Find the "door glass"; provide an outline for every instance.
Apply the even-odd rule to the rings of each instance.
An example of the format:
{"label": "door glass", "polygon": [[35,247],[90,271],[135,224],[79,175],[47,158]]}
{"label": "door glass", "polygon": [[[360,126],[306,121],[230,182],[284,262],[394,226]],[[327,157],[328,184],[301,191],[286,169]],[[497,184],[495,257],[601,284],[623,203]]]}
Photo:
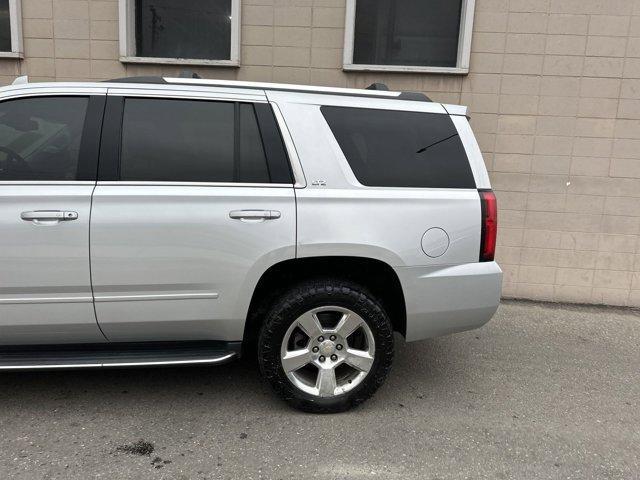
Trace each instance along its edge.
{"label": "door glass", "polygon": [[76,180],[79,154],[83,128],[88,102],[88,97],[40,97],[5,101],[0,104],[0,180]]}
{"label": "door glass", "polygon": [[251,104],[240,104],[239,160],[240,177],[243,182],[252,183],[264,183],[269,182],[269,175],[262,141],[253,105]]}
{"label": "door glass", "polygon": [[[129,98],[125,100],[120,165],[120,179],[124,181],[226,182],[269,182],[269,174],[262,142],[253,106],[248,104],[238,106],[232,102],[189,100]],[[236,122],[237,110],[241,118]]]}

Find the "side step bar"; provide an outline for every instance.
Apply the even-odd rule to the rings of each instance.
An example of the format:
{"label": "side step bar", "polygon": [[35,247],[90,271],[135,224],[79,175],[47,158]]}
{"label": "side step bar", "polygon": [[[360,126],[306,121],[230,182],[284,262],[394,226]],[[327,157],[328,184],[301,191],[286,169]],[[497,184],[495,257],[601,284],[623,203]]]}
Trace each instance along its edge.
{"label": "side step bar", "polygon": [[145,367],[219,364],[229,362],[240,355],[240,342],[155,342],[151,343],[136,343],[52,346],[0,347],[0,371],[25,370],[51,370],[65,369]]}

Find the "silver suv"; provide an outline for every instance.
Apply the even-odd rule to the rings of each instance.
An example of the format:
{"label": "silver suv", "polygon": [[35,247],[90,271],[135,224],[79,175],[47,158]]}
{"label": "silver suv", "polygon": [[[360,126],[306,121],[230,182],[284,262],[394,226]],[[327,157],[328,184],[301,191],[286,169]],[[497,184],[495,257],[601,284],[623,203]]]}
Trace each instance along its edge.
{"label": "silver suv", "polygon": [[100,83],[27,83],[23,77],[0,93],[0,370],[203,364],[224,363],[242,354],[256,354],[262,374],[279,395],[295,407],[312,412],[340,412],[364,401],[382,384],[391,367],[395,332],[412,341],[480,327],[492,317],[499,303],[502,272],[493,260],[496,238],[496,200],[464,107],[434,103],[422,94],[389,91],[380,83],[363,90],[179,78],[139,77]]}

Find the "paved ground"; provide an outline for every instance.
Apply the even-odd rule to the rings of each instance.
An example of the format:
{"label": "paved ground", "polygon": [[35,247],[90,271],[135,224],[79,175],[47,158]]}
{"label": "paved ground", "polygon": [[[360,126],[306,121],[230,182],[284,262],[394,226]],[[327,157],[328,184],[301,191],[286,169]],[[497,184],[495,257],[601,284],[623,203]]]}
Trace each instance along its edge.
{"label": "paved ground", "polygon": [[[331,416],[315,416],[293,412],[271,395],[250,363],[211,368],[8,374],[0,374],[0,478],[125,479],[288,479],[292,478],[379,479],[508,479],[550,478],[575,479],[640,479],[640,313],[627,310],[508,302],[502,305],[495,319],[481,330],[399,347],[392,377],[371,401],[351,413]],[[145,457],[118,449],[140,440],[152,443],[156,451]]]}

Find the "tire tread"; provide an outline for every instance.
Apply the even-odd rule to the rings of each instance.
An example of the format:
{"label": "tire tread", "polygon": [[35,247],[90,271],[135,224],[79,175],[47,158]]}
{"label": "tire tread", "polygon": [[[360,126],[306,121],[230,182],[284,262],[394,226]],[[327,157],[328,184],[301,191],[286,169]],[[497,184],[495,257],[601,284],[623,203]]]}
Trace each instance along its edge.
{"label": "tire tread", "polygon": [[[342,279],[323,278],[303,282],[290,289],[276,300],[268,312],[260,333],[258,348],[258,361],[262,375],[282,398],[296,409],[313,413],[335,413],[348,410],[362,403],[372,396],[384,382],[390,371],[393,358],[393,331],[389,317],[380,304],[365,288],[356,283]],[[376,350],[374,366],[362,383],[349,392],[330,399],[315,397],[299,390],[293,386],[284,373],[280,361],[280,348],[282,336],[291,323],[294,313],[313,308],[313,304],[318,303],[320,298],[325,305],[333,304],[345,306],[355,310],[370,324],[376,338]]]}

